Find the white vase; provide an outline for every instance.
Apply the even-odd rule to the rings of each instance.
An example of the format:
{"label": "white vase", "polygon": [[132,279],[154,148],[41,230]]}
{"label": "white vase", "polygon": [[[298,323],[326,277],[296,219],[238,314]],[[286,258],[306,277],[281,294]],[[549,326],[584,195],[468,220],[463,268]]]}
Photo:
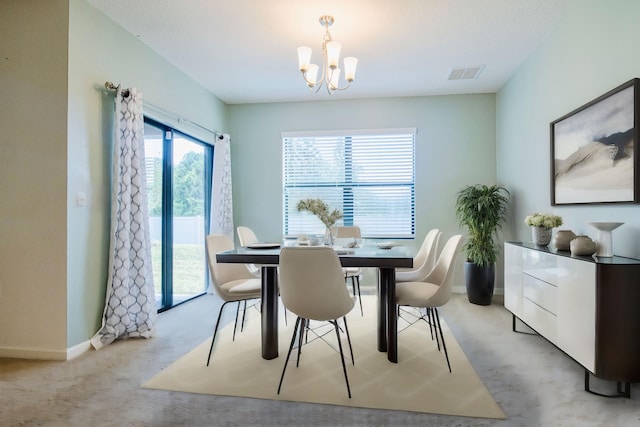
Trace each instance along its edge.
{"label": "white vase", "polygon": [[592,221],[586,223],[592,226],[598,230],[597,241],[597,248],[596,256],[603,257],[613,257],[612,234],[611,232],[615,229],[624,224],[623,222],[612,222]]}
{"label": "white vase", "polygon": [[535,245],[542,246],[546,246],[550,243],[551,239],[551,229],[543,227],[532,227],[532,238]]}

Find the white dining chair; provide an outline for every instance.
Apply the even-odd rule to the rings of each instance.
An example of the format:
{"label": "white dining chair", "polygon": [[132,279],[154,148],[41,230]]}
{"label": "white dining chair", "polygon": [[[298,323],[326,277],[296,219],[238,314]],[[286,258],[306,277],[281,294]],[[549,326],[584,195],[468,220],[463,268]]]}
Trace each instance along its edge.
{"label": "white dining chair", "polygon": [[396,269],[396,282],[401,282],[420,281],[429,273],[434,266],[437,258],[437,250],[442,232],[438,229],[432,229],[426,235],[421,246],[413,259],[413,268],[408,269],[400,268]]}
{"label": "white dining chair", "polygon": [[351,394],[338,323],[338,319],[342,318],[351,354],[351,359],[354,364],[353,353],[347,325],[346,316],[353,308],[354,302],[345,286],[339,257],[331,247],[318,246],[320,247],[284,247],[280,254],[280,277],[279,281],[281,298],[286,308],[298,316],[295,325],[286,359],[283,368],[278,388],[278,395],[281,390],[287,366],[297,338],[298,343],[297,366],[299,365],[304,341],[303,336],[309,321],[328,321],[333,325],[336,334],[348,396],[351,398]]}
{"label": "white dining chair", "polygon": [[434,267],[423,280],[417,281],[396,283],[396,306],[407,306],[426,309],[427,320],[423,316],[418,320],[424,320],[428,322],[433,336],[434,329],[439,351],[440,343],[438,334],[442,344],[450,373],[451,367],[437,308],[446,304],[451,297],[456,260],[461,252],[461,248],[463,241],[462,235],[454,235],[447,241]]}
{"label": "white dining chair", "polygon": [[207,366],[209,365],[216,337],[223,311],[226,305],[231,302],[237,302],[238,306],[235,319],[233,337],[234,341],[238,321],[240,306],[240,302],[245,302],[252,299],[261,299],[261,282],[247,268],[245,264],[222,263],[218,263],[216,259],[216,253],[233,249],[234,245],[232,240],[228,236],[220,234],[214,234],[206,236],[206,245],[208,264],[212,281],[217,294],[224,302],[220,308],[214,330],[210,349],[207,360]]}
{"label": "white dining chair", "polygon": [[[342,269],[344,276],[345,282],[350,280],[352,285],[353,295],[358,297],[360,307],[361,315],[363,315],[363,311],[360,287],[360,277],[362,274],[362,269],[359,267],[345,267]],[[361,239],[361,231],[359,226],[334,226],[330,229],[332,234],[337,241],[352,241],[355,239]]]}
{"label": "white dining chair", "polygon": [[[260,242],[252,229],[248,227],[244,226],[238,226],[236,229],[240,246],[245,247],[252,244]],[[248,264],[247,267],[256,277],[260,277],[260,267],[254,264]]]}

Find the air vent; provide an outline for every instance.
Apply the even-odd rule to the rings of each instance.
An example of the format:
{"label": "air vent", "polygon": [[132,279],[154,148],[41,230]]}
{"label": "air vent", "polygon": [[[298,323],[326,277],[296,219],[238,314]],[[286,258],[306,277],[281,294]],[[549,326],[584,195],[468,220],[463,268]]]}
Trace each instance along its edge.
{"label": "air vent", "polygon": [[485,65],[477,65],[479,66],[458,67],[452,69],[449,75],[448,80],[456,80],[475,79],[479,76],[483,69],[484,69]]}

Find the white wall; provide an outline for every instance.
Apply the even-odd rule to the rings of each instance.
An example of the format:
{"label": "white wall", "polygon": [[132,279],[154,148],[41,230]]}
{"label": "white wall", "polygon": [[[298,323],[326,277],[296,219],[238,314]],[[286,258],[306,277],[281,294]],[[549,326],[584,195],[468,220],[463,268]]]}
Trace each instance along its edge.
{"label": "white wall", "polygon": [[7,0],[2,2],[0,17],[0,39],[3,43],[0,71],[0,91],[2,98],[0,117],[0,161],[0,329],[0,356],[44,354],[52,359],[66,352],[66,240],[67,82],[68,1],[64,0],[42,2],[37,0]]}
{"label": "white wall", "polygon": [[[456,192],[465,185],[478,183],[491,184],[496,182],[495,143],[495,94],[341,100],[339,93],[333,101],[229,105],[234,202],[234,224],[250,226],[262,241],[279,241],[282,237],[282,154],[281,131],[391,128],[415,126],[418,130],[416,144],[416,226],[417,242],[408,243],[416,249],[430,228],[439,227],[447,238],[459,231],[454,209]],[[456,286],[464,286],[463,274],[458,274]]]}
{"label": "white wall", "polygon": [[613,232],[614,254],[640,258],[640,206],[627,204],[608,205],[550,206],[550,122],[581,106],[634,77],[640,77],[640,57],[637,53],[640,28],[637,22],[640,15],[640,2],[632,0],[583,0],[573,3],[565,17],[542,45],[518,70],[497,95],[497,151],[498,181],[510,188],[515,204],[511,213],[512,219],[507,238],[514,240],[531,241],[530,229],[523,223],[525,216],[535,211],[547,211],[562,215],[565,224],[560,228],[573,230],[577,234],[587,234],[595,238],[598,232],[584,222],[591,220],[611,220],[626,223]]}
{"label": "white wall", "polygon": [[[99,329],[105,300],[110,206],[110,183],[114,93],[97,89],[107,80],[142,89],[145,100],[216,131],[226,132],[227,114],[226,105],[83,0],[3,0],[0,16],[0,40],[4,40],[0,84],[4,100],[0,123],[3,127],[0,155],[3,163],[0,169],[0,310],[0,356],[64,359],[81,347]],[[87,206],[76,206],[78,192],[87,194]]]}

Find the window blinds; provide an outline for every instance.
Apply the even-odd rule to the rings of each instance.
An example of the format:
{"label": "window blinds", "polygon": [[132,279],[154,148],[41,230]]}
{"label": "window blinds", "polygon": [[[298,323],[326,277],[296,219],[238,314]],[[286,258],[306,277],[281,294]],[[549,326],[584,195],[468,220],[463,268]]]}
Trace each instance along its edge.
{"label": "window blinds", "polygon": [[286,236],[294,236],[300,234],[323,234],[324,226],[315,216],[307,212],[298,212],[296,207],[299,200],[310,198],[319,198],[326,202],[331,209],[340,209],[344,215],[342,222],[346,225],[358,225],[364,238],[413,238],[415,234],[415,128],[357,131],[305,132],[291,132],[283,133],[283,229]]}

